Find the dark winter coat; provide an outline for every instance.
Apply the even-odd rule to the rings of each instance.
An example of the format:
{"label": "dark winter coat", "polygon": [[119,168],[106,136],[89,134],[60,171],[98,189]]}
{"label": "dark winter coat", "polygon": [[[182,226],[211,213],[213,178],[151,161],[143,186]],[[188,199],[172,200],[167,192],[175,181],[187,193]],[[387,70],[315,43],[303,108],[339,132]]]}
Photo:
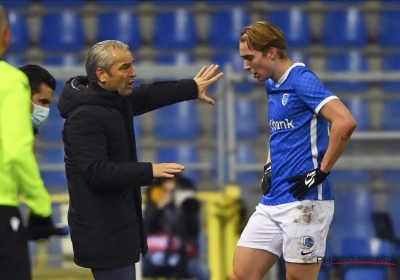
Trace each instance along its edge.
{"label": "dark winter coat", "polygon": [[134,87],[132,94],[124,97],[119,95],[117,91],[106,91],[96,83],[89,83],[86,76],[78,76],[67,81],[59,100],[58,106],[62,117],[66,119],[63,129],[63,139],[65,151],[65,162],[70,200],[68,216],[68,220],[74,252],[74,260],[77,265],[89,268],[111,268],[127,266],[138,262],[140,253],[147,253],[146,235],[144,231],[141,207],[141,194],[140,187],[151,184],[153,176],[151,163],[137,162],[135,137],[133,127],[133,117],[174,103],[197,98],[198,88],[194,80],[182,80],[174,82],[161,82]]}

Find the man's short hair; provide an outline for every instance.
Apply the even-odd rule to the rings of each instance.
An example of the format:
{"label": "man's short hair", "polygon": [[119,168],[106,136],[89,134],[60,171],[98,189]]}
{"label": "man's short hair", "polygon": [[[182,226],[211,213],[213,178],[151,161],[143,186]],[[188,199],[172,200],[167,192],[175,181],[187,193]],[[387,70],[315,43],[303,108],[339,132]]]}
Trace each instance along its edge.
{"label": "man's short hair", "polygon": [[26,74],[29,80],[32,95],[39,92],[41,84],[43,83],[50,87],[54,92],[56,88],[56,81],[55,79],[47,70],[40,66],[36,65],[29,64],[19,68],[20,70]]}
{"label": "man's short hair", "polygon": [[87,75],[90,81],[97,82],[98,80],[96,73],[97,68],[102,68],[105,72],[110,73],[111,68],[114,62],[114,58],[111,51],[112,49],[116,49],[129,50],[129,46],[121,41],[113,40],[105,40],[107,41],[98,42],[89,50],[85,66]]}

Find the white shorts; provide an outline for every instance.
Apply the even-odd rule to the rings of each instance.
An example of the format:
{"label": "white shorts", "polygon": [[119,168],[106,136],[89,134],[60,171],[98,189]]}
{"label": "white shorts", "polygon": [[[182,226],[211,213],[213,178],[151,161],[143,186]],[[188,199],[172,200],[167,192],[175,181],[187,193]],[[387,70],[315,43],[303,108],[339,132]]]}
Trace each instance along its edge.
{"label": "white shorts", "polygon": [[260,204],[256,207],[256,210],[250,218],[241,236],[237,246],[265,250],[274,254],[280,256],[283,250],[283,255],[286,262],[299,263],[316,263],[318,257],[325,257],[326,240],[330,224],[332,220],[334,211],[334,200],[304,200],[278,205],[269,206]]}

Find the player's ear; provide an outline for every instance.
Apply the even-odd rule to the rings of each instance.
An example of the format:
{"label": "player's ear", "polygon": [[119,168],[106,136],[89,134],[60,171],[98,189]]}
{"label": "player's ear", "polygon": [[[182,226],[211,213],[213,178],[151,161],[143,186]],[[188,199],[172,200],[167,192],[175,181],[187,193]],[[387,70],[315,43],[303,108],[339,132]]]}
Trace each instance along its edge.
{"label": "player's ear", "polygon": [[277,57],[278,53],[277,55],[277,48],[273,47],[271,47],[268,51],[268,57],[272,60],[274,61]]}

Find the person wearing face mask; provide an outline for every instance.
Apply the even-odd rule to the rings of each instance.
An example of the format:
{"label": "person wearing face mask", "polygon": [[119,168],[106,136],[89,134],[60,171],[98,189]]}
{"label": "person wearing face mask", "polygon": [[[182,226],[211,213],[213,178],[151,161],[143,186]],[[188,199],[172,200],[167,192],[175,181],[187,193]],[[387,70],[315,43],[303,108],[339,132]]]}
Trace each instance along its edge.
{"label": "person wearing face mask", "polygon": [[36,65],[29,64],[19,68],[28,78],[30,86],[31,94],[31,118],[35,136],[38,132],[38,129],[49,116],[50,106],[52,102],[53,98],[53,94],[56,88],[56,83],[55,79],[47,70],[40,66]]}
{"label": "person wearing face mask", "polygon": [[[20,70],[0,59],[0,183],[0,278],[4,280],[31,280],[31,274],[27,239],[38,239],[50,237],[51,232],[47,229],[54,228],[51,219],[52,210],[50,197],[43,184],[33,150],[34,136],[32,132],[32,126],[31,113],[29,108],[31,103],[31,92],[28,77]],[[5,10],[0,4],[0,58],[4,55],[10,43],[11,35]],[[30,216],[27,229],[23,226],[19,209],[19,194],[30,210]]]}

